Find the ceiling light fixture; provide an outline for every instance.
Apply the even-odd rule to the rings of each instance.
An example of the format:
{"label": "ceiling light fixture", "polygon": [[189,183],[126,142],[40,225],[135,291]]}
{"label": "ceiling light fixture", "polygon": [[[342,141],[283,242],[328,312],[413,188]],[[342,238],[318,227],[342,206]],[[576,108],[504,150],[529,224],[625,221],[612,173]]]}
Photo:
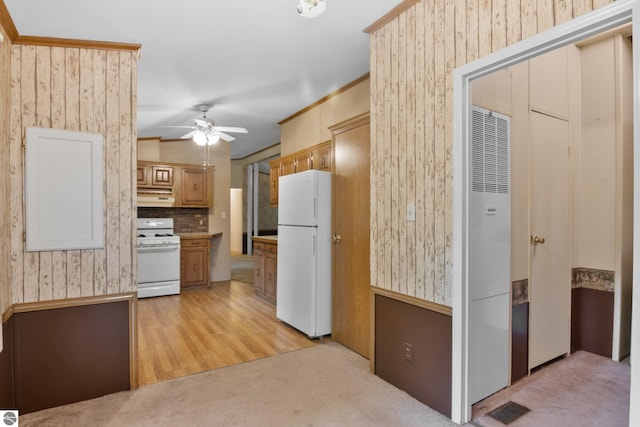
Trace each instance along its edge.
{"label": "ceiling light fixture", "polygon": [[220,140],[219,136],[206,131],[198,131],[194,133],[192,138],[195,143],[200,146],[217,144],[216,143]]}
{"label": "ceiling light fixture", "polygon": [[326,0],[299,0],[299,3],[297,7],[297,10],[300,15],[306,18],[314,18],[318,16],[323,13],[326,7]]}

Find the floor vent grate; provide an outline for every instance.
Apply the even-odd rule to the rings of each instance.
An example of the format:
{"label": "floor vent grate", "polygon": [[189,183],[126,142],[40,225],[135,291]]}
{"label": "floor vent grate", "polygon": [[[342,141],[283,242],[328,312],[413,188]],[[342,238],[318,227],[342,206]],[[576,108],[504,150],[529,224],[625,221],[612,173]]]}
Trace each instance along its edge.
{"label": "floor vent grate", "polygon": [[510,401],[488,413],[488,415],[506,425],[509,424],[530,411],[530,409],[511,401]]}

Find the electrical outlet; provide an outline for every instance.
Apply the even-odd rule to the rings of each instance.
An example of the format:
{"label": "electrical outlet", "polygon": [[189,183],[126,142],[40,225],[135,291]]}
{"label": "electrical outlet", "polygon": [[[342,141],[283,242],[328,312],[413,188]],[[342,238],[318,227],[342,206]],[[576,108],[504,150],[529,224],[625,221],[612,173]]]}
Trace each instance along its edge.
{"label": "electrical outlet", "polygon": [[407,362],[413,363],[413,348],[412,344],[406,343],[404,343],[404,360],[409,361]]}

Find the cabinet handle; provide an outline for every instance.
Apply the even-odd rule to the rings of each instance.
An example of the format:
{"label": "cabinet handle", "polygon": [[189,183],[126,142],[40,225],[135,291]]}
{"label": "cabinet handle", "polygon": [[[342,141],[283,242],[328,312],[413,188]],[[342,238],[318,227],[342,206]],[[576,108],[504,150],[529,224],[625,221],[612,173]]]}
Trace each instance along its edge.
{"label": "cabinet handle", "polygon": [[196,191],[196,184],[193,184],[193,191]]}
{"label": "cabinet handle", "polygon": [[260,277],[260,269],[256,269],[256,277]]}
{"label": "cabinet handle", "polygon": [[272,275],[270,272],[268,275],[268,281],[271,281],[271,277]]}

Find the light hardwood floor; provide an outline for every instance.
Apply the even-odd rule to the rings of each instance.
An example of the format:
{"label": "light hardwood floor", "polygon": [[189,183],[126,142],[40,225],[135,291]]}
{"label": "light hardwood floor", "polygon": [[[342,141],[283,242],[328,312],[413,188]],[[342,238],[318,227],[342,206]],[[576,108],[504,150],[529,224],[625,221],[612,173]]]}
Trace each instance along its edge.
{"label": "light hardwood floor", "polygon": [[212,283],[211,289],[204,288],[185,291],[179,295],[150,298],[138,300],[138,367],[139,385],[150,384],[199,372],[257,359],[317,345],[303,334],[278,320],[275,313],[275,306],[255,295],[253,285],[236,281]]}

